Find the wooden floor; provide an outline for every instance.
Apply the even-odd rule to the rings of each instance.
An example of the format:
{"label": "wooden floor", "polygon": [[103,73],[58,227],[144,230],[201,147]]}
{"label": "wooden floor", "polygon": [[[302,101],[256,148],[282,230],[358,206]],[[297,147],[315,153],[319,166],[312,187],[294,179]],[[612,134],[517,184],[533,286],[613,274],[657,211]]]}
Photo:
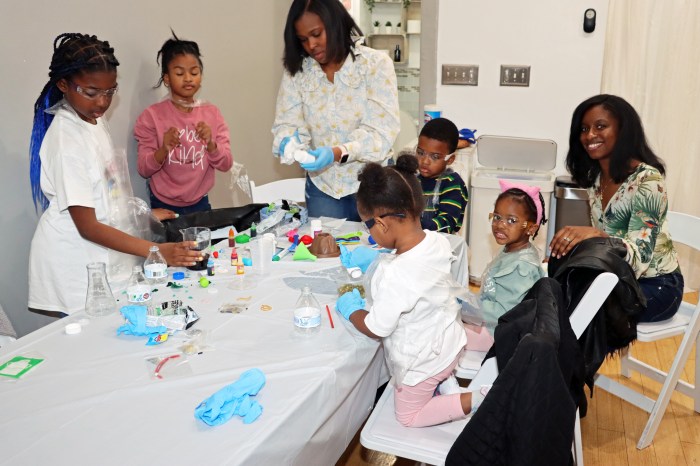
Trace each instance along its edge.
{"label": "wooden floor", "polygon": [[[687,465],[700,465],[700,414],[694,412],[690,398],[675,392],[651,446],[641,451],[635,448],[648,417],[647,413],[597,388],[589,402],[588,414],[581,422],[585,466],[640,466],[653,465],[664,466]],[[393,465],[400,466],[414,466],[414,462],[366,449],[359,444],[359,433],[338,462],[337,466]],[[631,352],[640,359],[668,371],[682,337],[651,343],[635,343]],[[616,358],[606,360],[600,371],[636,389],[642,388],[646,395],[656,399],[661,385],[636,373],[630,380],[619,375],[619,362]],[[693,383],[695,379],[694,369],[695,355],[694,349],[686,365],[683,378]],[[686,301],[696,303],[698,299],[697,292],[685,296]]]}

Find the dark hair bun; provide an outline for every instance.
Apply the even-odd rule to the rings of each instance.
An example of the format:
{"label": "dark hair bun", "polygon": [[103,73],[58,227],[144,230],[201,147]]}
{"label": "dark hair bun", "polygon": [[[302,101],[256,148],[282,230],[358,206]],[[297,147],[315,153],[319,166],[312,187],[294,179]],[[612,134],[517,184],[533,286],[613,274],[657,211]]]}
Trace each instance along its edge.
{"label": "dark hair bun", "polygon": [[358,179],[361,183],[372,187],[376,190],[383,189],[386,185],[387,181],[386,178],[386,174],[382,166],[376,163],[367,163],[358,175]]}
{"label": "dark hair bun", "polygon": [[396,162],[395,169],[404,174],[415,175],[418,169],[418,161],[416,157],[411,154],[403,154],[398,157]]}

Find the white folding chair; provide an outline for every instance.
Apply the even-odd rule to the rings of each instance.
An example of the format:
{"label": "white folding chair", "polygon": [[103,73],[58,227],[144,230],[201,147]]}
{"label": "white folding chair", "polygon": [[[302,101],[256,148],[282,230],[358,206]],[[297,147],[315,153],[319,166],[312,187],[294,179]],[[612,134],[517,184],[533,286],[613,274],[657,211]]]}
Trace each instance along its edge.
{"label": "white folding chair", "polygon": [[[452,445],[463,429],[469,418],[435,426],[419,428],[404,427],[395,419],[393,379],[389,383],[362,430],[360,438],[361,444],[367,448],[434,465],[442,465]],[[618,281],[618,277],[611,273],[601,273],[592,283],[570,317],[572,327],[577,338],[582,334]],[[491,385],[498,375],[496,358],[488,358],[470,383],[470,388],[477,390],[483,385]],[[583,466],[580,421],[577,411],[572,449],[576,466]]]}
{"label": "white folding chair", "polygon": [[305,178],[291,178],[271,182],[263,185],[257,186],[254,181],[250,180],[250,184],[252,199],[252,203],[269,203],[281,199],[301,203],[305,202]]}
{"label": "white folding chair", "polygon": [[[650,445],[659,426],[674,390],[691,397],[694,401],[694,410],[700,413],[700,396],[697,380],[695,386],[679,379],[694,344],[698,347],[700,327],[700,303],[694,305],[683,301],[677,314],[671,319],[656,323],[641,323],[637,325],[637,339],[642,342],[651,342],[683,334],[683,338],[668,373],[632,357],[629,348],[621,357],[621,374],[629,378],[633,370],[663,384],[657,399],[653,399],[601,374],[597,376],[595,385],[644,410],[651,414],[637,444],[637,449],[643,449]],[[700,251],[700,218],[677,212],[668,212],[667,216],[670,233],[674,243],[682,243]],[[695,373],[697,378],[700,373],[700,357],[695,357]]]}

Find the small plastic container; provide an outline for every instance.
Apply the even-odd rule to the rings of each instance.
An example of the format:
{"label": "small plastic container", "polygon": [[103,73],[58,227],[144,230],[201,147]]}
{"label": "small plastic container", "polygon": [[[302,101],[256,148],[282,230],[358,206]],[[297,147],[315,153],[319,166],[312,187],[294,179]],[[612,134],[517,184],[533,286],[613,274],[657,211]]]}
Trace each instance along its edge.
{"label": "small plastic container", "polygon": [[336,282],[337,286],[338,296],[340,296],[347,292],[350,292],[354,289],[358,289],[362,298],[365,298],[365,291],[364,278],[361,274],[355,277],[351,275],[349,269],[341,279]]}
{"label": "small plastic container", "polygon": [[154,245],[148,250],[150,251],[148,256],[144,262],[144,270],[146,279],[150,285],[165,284],[168,278],[167,263],[159,251],[159,247]]}

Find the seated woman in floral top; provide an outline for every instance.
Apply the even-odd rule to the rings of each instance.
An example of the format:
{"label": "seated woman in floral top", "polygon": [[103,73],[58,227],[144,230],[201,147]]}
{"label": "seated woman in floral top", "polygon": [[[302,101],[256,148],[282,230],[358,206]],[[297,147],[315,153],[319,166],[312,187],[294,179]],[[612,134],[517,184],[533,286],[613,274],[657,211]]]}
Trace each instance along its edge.
{"label": "seated woman in floral top", "polygon": [[597,95],[583,102],[575,110],[572,119],[570,135],[570,146],[566,161],[573,178],[580,186],[588,188],[589,200],[593,227],[567,226],[557,231],[550,245],[552,256],[559,257],[565,255],[582,240],[596,236],[621,238],[627,248],[627,261],[635,272],[642,290],[647,299],[647,309],[640,317],[639,322],[655,322],[671,318],[677,311],[682,300],[684,280],[680,270],[675,249],[669,233],[666,219],[668,200],[663,163],[648,146],[640,118],[632,106],[622,98],[611,95]]}

